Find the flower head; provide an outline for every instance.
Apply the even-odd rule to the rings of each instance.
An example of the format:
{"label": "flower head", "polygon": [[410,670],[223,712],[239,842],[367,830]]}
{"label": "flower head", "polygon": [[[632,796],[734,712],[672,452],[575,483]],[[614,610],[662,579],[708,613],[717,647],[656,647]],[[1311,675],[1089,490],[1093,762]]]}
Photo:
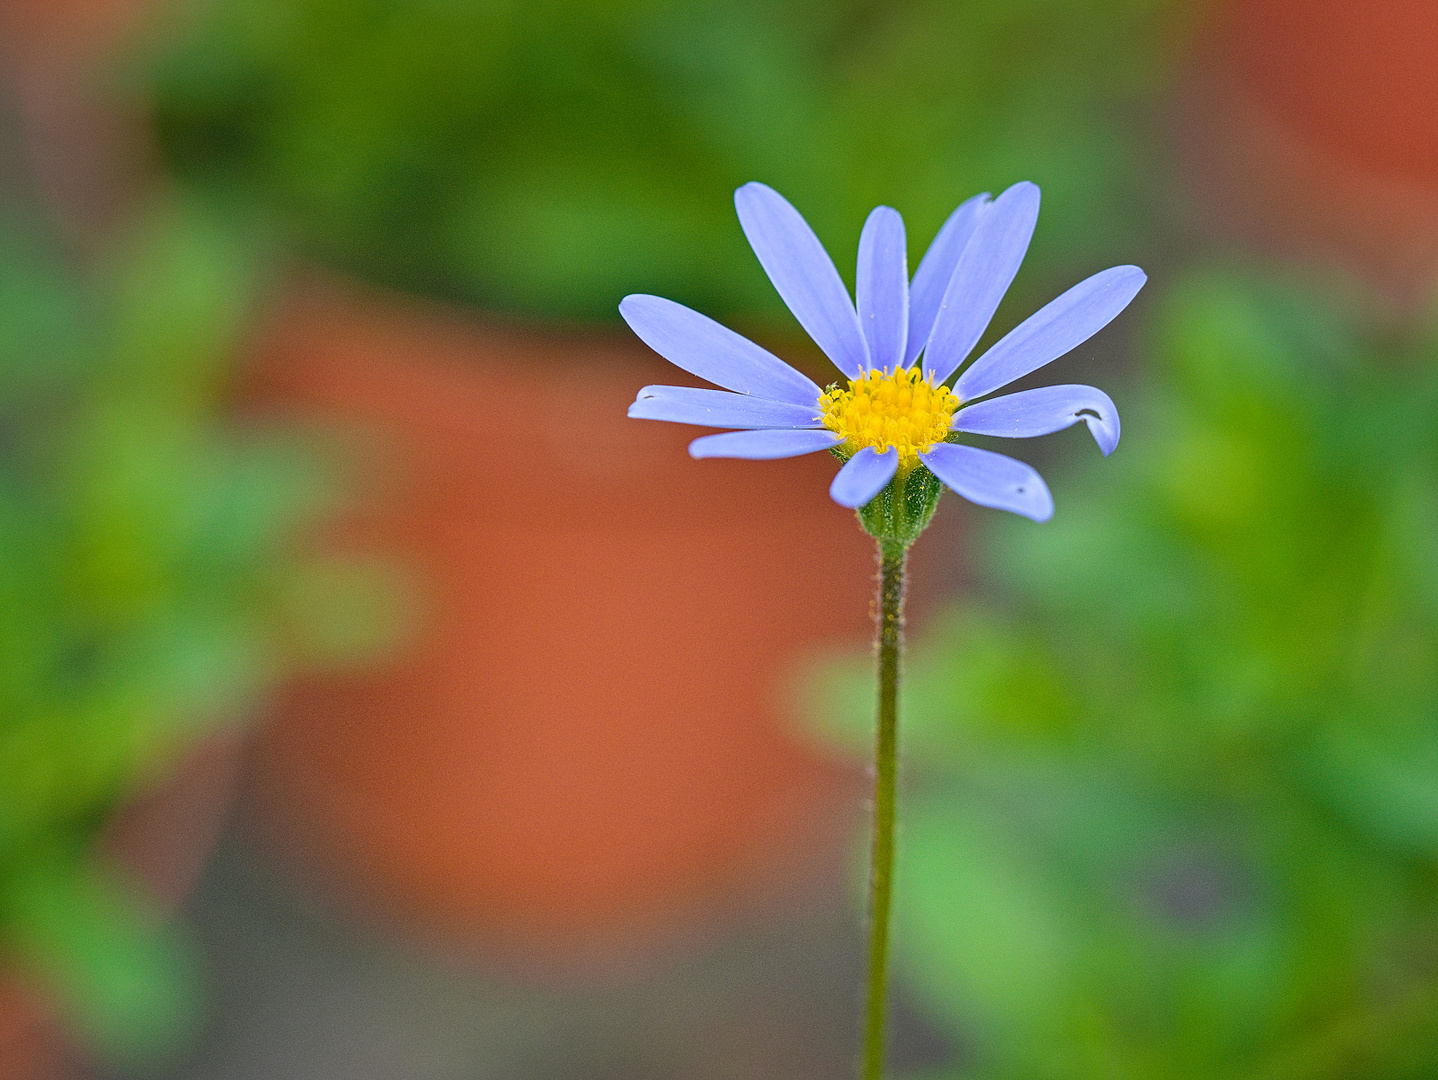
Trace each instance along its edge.
{"label": "flower head", "polygon": [[1082,385],[1051,386],[995,397],[989,395],[1077,347],[1122,312],[1147,279],[1137,266],[1117,266],[1082,281],[1019,325],[948,383],[981,338],[1026,253],[1039,211],[1039,190],[1032,183],[1015,184],[996,199],[980,194],[955,209],[909,280],[903,221],[895,210],[880,206],[869,215],[860,237],[855,303],[816,236],[796,210],[771,187],[750,182],[734,195],[741,225],[761,264],[790,311],[848,381],[825,389],[763,348],[696,312],[659,296],[631,295],[620,304],[620,313],[640,338],[675,365],[724,389],[648,386],[641,390],[628,416],[741,430],[700,437],[690,445],[691,456],[772,459],[831,449],[845,461],[829,490],[836,503],[856,509],[872,502],[897,476],[901,481],[922,466],[966,499],[1043,521],[1052,515],[1052,498],[1040,475],[1023,462],[956,441],[961,434],[1035,437],[1084,421],[1106,456],[1119,440],[1119,418],[1112,401],[1100,389]]}

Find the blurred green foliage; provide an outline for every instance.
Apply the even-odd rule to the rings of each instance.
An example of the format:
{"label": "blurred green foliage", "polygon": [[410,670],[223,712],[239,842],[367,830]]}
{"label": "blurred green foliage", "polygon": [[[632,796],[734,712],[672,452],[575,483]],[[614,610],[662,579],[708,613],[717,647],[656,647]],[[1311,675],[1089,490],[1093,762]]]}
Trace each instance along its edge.
{"label": "blurred green foliage", "polygon": [[256,298],[263,260],[243,230],[196,205],[170,204],[150,212],[99,271],[85,278],[71,271],[33,224],[0,220],[0,622],[7,632],[0,639],[0,952],[8,969],[49,994],[83,1037],[112,1059],[148,1054],[182,1031],[193,1002],[192,970],[184,944],[131,885],[96,861],[96,839],[122,799],[162,776],[203,731],[246,718],[260,692],[306,651],[314,615],[300,602],[315,575],[292,549],[297,531],[327,502],[329,482],[293,433],[241,429],[222,420],[232,358]]}
{"label": "blurred green foliage", "polygon": [[368,279],[532,316],[608,320],[622,295],[643,290],[673,297],[719,317],[792,327],[736,226],[729,196],[743,182],[760,178],[794,199],[849,276],[862,219],[877,202],[903,207],[916,258],[952,207],[975,192],[1030,178],[1047,187],[1049,200],[1035,258],[1088,265],[1139,259],[1154,222],[1150,115],[1173,64],[1186,5],[1179,0],[904,0],[618,0],[213,0],[197,6],[150,66],[158,132],[178,175],[210,191],[263,205],[301,250]]}
{"label": "blurred green foliage", "polygon": [[[965,599],[927,630],[912,653],[903,732],[914,785],[903,811],[897,910],[903,973],[925,1007],[964,1042],[968,1065],[952,1074],[972,1077],[1311,1080],[1415,1080],[1438,1073],[1438,456],[1438,336],[1372,332],[1323,293],[1232,269],[1193,275],[1169,294],[1158,317],[1147,384],[1120,398],[1127,434],[1115,457],[1099,464],[1081,426],[1064,435],[1092,466],[1054,478],[1059,511],[1045,527],[984,512],[978,567],[992,584],[989,599]],[[822,689],[835,733],[864,747],[872,700],[867,665],[855,661]]]}

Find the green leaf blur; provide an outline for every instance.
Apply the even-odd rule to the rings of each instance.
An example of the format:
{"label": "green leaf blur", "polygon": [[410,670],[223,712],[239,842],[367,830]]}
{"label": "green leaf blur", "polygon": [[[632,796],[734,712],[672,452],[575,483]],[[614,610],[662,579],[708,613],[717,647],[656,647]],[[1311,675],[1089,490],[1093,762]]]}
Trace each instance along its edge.
{"label": "green leaf blur", "polygon": [[53,240],[15,222],[0,223],[0,611],[0,923],[0,945],[9,969],[46,995],[79,1035],[104,1057],[133,1061],[158,1051],[183,1033],[194,1011],[192,957],[174,931],[163,926],[152,900],[96,860],[96,842],[117,804],[164,775],[204,732],[247,719],[264,689],[304,651],[309,632],[290,599],[313,576],[292,550],[297,530],[323,505],[329,483],[294,433],[241,430],[221,414],[237,343],[251,315],[265,258],[241,224],[196,203],[169,202],[142,216],[99,274],[89,279],[68,269]]}
{"label": "green leaf blur", "polygon": [[951,209],[974,192],[1028,178],[1045,186],[1050,199],[1035,253],[1040,259],[1116,261],[1138,259],[1154,221],[1145,122],[1171,69],[1179,6],[1165,0],[1129,0],[1101,6],[1071,1],[875,4],[854,0],[684,0],[678,3],[463,0],[253,0],[210,5],[155,62],[157,130],[178,172],[194,184],[254,199],[310,254],[373,280],[531,316],[611,320],[623,294],[651,291],[695,306],[716,318],[791,325],[735,225],[730,195],[739,184],[759,178],[793,197],[848,275],[862,218],[878,202],[902,207],[918,252]]}

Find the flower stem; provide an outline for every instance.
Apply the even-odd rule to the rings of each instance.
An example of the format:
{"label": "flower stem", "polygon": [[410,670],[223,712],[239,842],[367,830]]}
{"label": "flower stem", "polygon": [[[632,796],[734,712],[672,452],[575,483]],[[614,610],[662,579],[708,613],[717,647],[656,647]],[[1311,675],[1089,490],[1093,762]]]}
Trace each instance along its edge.
{"label": "flower stem", "polygon": [[895,838],[897,759],[897,695],[903,632],[903,610],[907,546],[879,541],[879,604],[877,638],[879,687],[875,763],[875,788],[871,852],[869,969],[862,1080],[882,1080],[884,1063],[888,948]]}

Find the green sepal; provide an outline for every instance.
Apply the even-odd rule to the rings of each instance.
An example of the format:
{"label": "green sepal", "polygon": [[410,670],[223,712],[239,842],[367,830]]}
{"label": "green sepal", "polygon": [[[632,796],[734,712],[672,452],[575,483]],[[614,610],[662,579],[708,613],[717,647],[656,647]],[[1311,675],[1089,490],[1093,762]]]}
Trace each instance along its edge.
{"label": "green sepal", "polygon": [[[897,476],[872,500],[855,511],[862,528],[887,548],[907,549],[930,523],[943,490],[943,483],[921,462],[905,477]],[[844,462],[849,458],[837,449],[833,452]]]}

